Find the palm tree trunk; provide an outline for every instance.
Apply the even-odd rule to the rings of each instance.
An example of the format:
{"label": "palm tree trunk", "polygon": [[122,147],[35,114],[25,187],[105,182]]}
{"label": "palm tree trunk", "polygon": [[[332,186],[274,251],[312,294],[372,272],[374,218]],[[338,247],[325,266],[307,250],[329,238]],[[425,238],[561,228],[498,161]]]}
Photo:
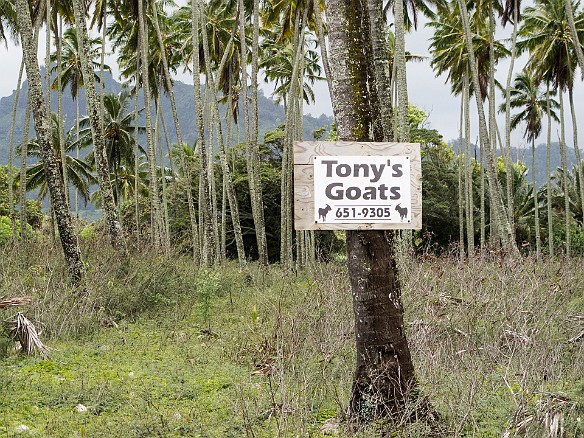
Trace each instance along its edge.
{"label": "palm tree trunk", "polygon": [[[507,206],[509,214],[509,219],[512,229],[515,230],[514,217],[513,177],[513,173],[511,155],[511,125],[510,121],[511,115],[510,99],[511,85],[516,54],[517,27],[518,17],[518,7],[517,0],[512,0],[515,2],[513,22],[513,30],[511,38],[511,56],[507,79],[505,94],[505,153],[506,175],[507,197]],[[494,26],[494,11],[490,13],[491,19],[491,34],[494,38],[495,33]],[[494,47],[491,54],[494,56]],[[494,65],[493,67],[493,77],[494,75]],[[491,61],[494,63],[494,59]],[[494,78],[493,85],[494,87]]]}
{"label": "palm tree trunk", "polygon": [[494,211],[497,223],[501,230],[500,236],[503,247],[513,254],[518,254],[517,246],[513,237],[513,233],[505,209],[502,199],[500,187],[496,175],[492,150],[483,108],[482,97],[480,93],[480,87],[478,75],[478,71],[474,51],[472,44],[472,37],[466,3],[462,0],[457,0],[461,12],[466,42],[467,49],[471,71],[479,119],[479,128],[481,147],[487,149],[487,176],[491,201],[494,205]]}
{"label": "palm tree trunk", "polygon": [[572,122],[573,130],[573,143],[575,152],[576,160],[576,166],[578,174],[578,178],[580,182],[579,187],[579,191],[578,195],[580,199],[580,204],[583,206],[582,211],[582,223],[584,227],[584,183],[583,185],[584,179],[583,170],[581,164],[581,153],[579,148],[578,139],[577,120],[574,103],[573,87],[568,88],[569,96],[569,101],[570,105]]}
{"label": "palm tree trunk", "polygon": [[158,147],[160,167],[161,189],[162,187],[161,197],[162,203],[161,207],[162,211],[162,218],[163,232],[161,236],[162,242],[162,247],[167,254],[170,249],[170,227],[168,209],[166,175],[166,170],[164,156],[164,149],[162,143],[160,124],[160,120],[162,116],[161,105],[160,106],[161,96],[159,92],[157,99],[155,108],[156,112],[155,143]]}
{"label": "palm tree trunk", "polygon": [[203,233],[202,263],[205,267],[216,263],[217,259],[217,255],[215,251],[215,245],[213,223],[213,217],[214,213],[212,206],[209,185],[209,178],[207,173],[208,165],[207,149],[205,139],[203,109],[201,94],[200,71],[200,65],[198,53],[199,43],[199,0],[193,0],[191,9],[192,13],[192,32],[194,95],[195,103],[196,122],[198,137],[200,168],[200,181],[202,198],[199,201],[199,209],[202,214],[202,221],[200,220]]}
{"label": "palm tree trunk", "polygon": [[560,119],[560,148],[561,166],[563,170],[562,177],[562,183],[564,195],[564,202],[565,222],[566,232],[565,253],[568,258],[571,254],[571,235],[570,224],[571,224],[569,195],[568,180],[567,158],[565,136],[564,102],[562,89],[559,86]]}
{"label": "palm tree trunk", "polygon": [[[206,75],[210,93],[211,116],[212,122],[216,129],[219,148],[219,157],[223,175],[224,189],[228,201],[238,256],[239,266],[243,267],[246,263],[245,251],[243,241],[238,205],[232,177],[228,162],[223,134],[217,101],[217,91],[218,87],[217,80],[211,67],[208,40],[206,33],[202,33]],[[233,43],[233,36],[227,46],[222,59],[219,64],[218,71],[222,72]],[[222,214],[222,223],[225,219],[225,214]],[[231,108],[229,97],[228,109]],[[232,117],[228,117],[229,124]],[[224,242],[224,236],[220,241]]]}
{"label": "palm tree trunk", "polygon": [[81,285],[84,269],[77,237],[73,229],[71,216],[65,201],[64,188],[57,161],[51,144],[50,125],[50,120],[47,114],[43,93],[41,76],[37,58],[37,48],[33,41],[33,31],[28,2],[24,0],[16,0],[15,5],[20,27],[21,41],[29,86],[30,100],[35,121],[35,128],[38,138],[51,201],[57,220],[61,242],[72,285],[76,287]]}
{"label": "palm tree trunk", "polygon": [[[329,93],[330,96],[331,88],[331,76],[327,47],[326,48],[325,31],[323,21],[322,11],[319,4],[314,4],[314,15],[316,26],[316,32],[320,49],[321,59],[323,66],[327,82]],[[387,90],[390,90],[389,86]]]}
{"label": "palm tree trunk", "polygon": [[388,46],[387,41],[385,21],[383,15],[383,3],[377,0],[367,0],[368,15],[371,31],[372,45],[375,62],[375,78],[376,88],[380,109],[381,118],[377,122],[381,123],[381,130],[387,134],[383,141],[391,140],[392,120],[390,72],[390,50]]}
{"label": "palm tree trunk", "polygon": [[27,189],[26,185],[27,181],[27,160],[30,125],[31,111],[31,101],[30,103],[31,96],[30,85],[27,97],[27,102],[26,106],[21,152],[20,184],[19,202],[20,200],[20,219],[21,239],[24,243],[27,239],[27,230],[26,226],[27,220],[26,197]]}
{"label": "palm tree trunk", "polygon": [[134,92],[134,203],[135,213],[136,241],[136,246],[139,251],[141,244],[140,216],[139,209],[139,180],[140,176],[139,161],[139,137],[138,130],[139,122],[138,99],[139,79],[138,81],[139,63],[139,57],[137,57],[136,64],[137,62]]}
{"label": "palm tree trunk", "polygon": [[[17,243],[18,236],[17,233],[15,209],[14,176],[14,136],[15,132],[17,111],[21,89],[24,66],[24,57],[21,62],[13,106],[11,127],[9,144],[8,175],[8,190],[10,214],[13,244]],[[22,147],[26,147],[24,141]],[[23,184],[23,180],[21,178],[21,184]]]}
{"label": "palm tree trunk", "polygon": [[[395,234],[381,231],[347,231],[348,265],[352,288],[355,323],[357,362],[349,408],[349,415],[354,421],[363,422],[373,421],[376,417],[391,416],[398,418],[404,411],[406,399],[416,397],[416,381],[410,353],[403,327],[403,310],[400,298],[400,287],[397,276],[395,245]],[[340,140],[361,141],[383,140],[371,137],[369,127],[378,116],[370,104],[370,94],[375,94],[376,87],[366,87],[374,81],[373,62],[369,26],[359,1],[327,0],[326,5],[330,28],[329,38],[332,79],[332,102]],[[407,134],[402,125],[401,136]]]}
{"label": "palm tree trunk", "polygon": [[552,206],[551,183],[551,118],[550,107],[549,82],[546,89],[547,111],[547,124],[548,128],[547,133],[547,200],[548,235],[548,244],[550,257],[554,256],[553,226]]}
{"label": "palm tree trunk", "polygon": [[94,147],[97,177],[102,197],[106,227],[110,242],[115,248],[124,249],[122,226],[118,218],[117,207],[114,200],[108,165],[107,154],[101,127],[101,113],[94,80],[94,73],[90,66],[88,34],[85,19],[85,3],[80,0],[73,0],[73,5],[79,49],[79,53],[82,69],[87,105],[87,110],[90,121]]}
{"label": "palm tree trunk", "polygon": [[464,156],[465,178],[466,221],[467,231],[467,249],[468,257],[472,258],[474,254],[474,201],[472,181],[472,172],[470,152],[470,88],[468,76],[468,70],[464,75],[464,86],[465,126],[465,151]]}
{"label": "palm tree trunk", "polygon": [[151,231],[152,239],[155,248],[160,249],[164,249],[164,244],[162,214],[160,207],[160,203],[157,172],[157,156],[154,142],[153,133],[151,106],[151,95],[149,79],[148,40],[148,29],[146,25],[146,11],[144,7],[144,0],[138,0],[139,45],[141,64],[142,85],[144,97],[145,113],[145,121],[150,180]]}
{"label": "palm tree trunk", "polygon": [[55,35],[55,40],[57,48],[57,82],[58,104],[59,136],[59,149],[61,156],[61,164],[65,190],[65,198],[70,210],[70,199],[68,178],[67,169],[67,157],[64,142],[64,128],[65,130],[63,111],[63,96],[61,80],[62,58],[62,40],[60,36],[62,33],[62,17],[59,15],[59,30]]}
{"label": "palm tree trunk", "polygon": [[535,229],[536,251],[536,259],[540,261],[541,255],[541,241],[539,219],[539,207],[537,186],[536,179],[536,171],[535,148],[535,136],[532,140],[532,170],[533,191],[534,207]]}
{"label": "palm tree trunk", "polygon": [[458,161],[457,165],[458,169],[458,195],[459,217],[459,255],[460,261],[464,261],[465,257],[465,245],[464,208],[465,206],[463,193],[464,193],[462,172],[463,154],[463,145],[465,141],[464,136],[464,126],[465,104],[465,100],[467,100],[467,96],[463,87],[463,93],[461,93],[460,123],[459,130]]}
{"label": "palm tree trunk", "polygon": [[[187,187],[192,187],[192,176],[190,170],[186,168],[184,152],[184,145],[182,133],[180,126],[173,86],[168,65],[167,55],[158,19],[157,6],[157,2],[151,2],[151,8],[153,17],[152,21],[160,49],[163,71],[163,76],[168,92],[177,138],[179,149],[179,160],[184,171]],[[194,208],[194,203],[191,190],[187,190],[187,201],[189,205],[189,216],[191,227],[191,239],[193,250],[193,256],[197,259],[198,246],[195,241],[198,239],[196,212]],[[169,152],[169,158],[172,163],[172,158]],[[165,126],[164,119],[163,120],[163,126]]]}
{"label": "palm tree trunk", "polygon": [[566,15],[567,20],[569,25],[570,31],[572,38],[572,45],[576,53],[578,63],[580,67],[581,73],[584,78],[584,54],[578,33],[576,27],[574,17],[572,2],[571,0],[564,0],[564,4]]}
{"label": "palm tree trunk", "polygon": [[403,142],[409,141],[408,105],[407,81],[406,72],[405,45],[404,10],[403,2],[397,0],[394,4],[395,30],[395,54],[394,63],[396,67],[396,76],[398,96],[397,104],[398,106],[398,115],[399,119],[398,126],[399,132],[398,137],[398,141]]}

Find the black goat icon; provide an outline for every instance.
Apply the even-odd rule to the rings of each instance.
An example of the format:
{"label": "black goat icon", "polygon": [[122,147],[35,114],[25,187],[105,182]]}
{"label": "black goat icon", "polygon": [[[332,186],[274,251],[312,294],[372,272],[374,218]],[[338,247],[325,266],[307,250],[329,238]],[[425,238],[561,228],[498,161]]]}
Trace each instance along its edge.
{"label": "black goat icon", "polygon": [[400,219],[403,220],[407,217],[408,209],[405,207],[401,207],[399,203],[395,208],[395,210],[399,212],[400,216]]}
{"label": "black goat icon", "polygon": [[330,212],[332,208],[327,204],[325,208],[319,208],[318,211],[319,215],[319,219],[322,218],[322,221],[325,222],[326,220],[326,215]]}

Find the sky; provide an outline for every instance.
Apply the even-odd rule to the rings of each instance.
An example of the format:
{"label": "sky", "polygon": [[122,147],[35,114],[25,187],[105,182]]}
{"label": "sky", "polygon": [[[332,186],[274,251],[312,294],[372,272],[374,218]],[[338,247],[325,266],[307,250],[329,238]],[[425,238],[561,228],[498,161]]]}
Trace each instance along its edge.
{"label": "sky", "polygon": [[[450,94],[450,85],[445,83],[445,76],[436,77],[430,66],[428,59],[421,62],[407,63],[409,101],[426,112],[428,116],[426,127],[438,130],[447,142],[458,137],[460,110],[460,99]],[[20,48],[9,43],[7,48],[0,45],[0,97],[10,95],[16,87],[21,58]],[[406,35],[406,50],[414,54],[429,57],[429,39],[431,35],[431,29],[425,27],[422,19],[416,32]],[[321,114],[332,115],[332,108],[326,82],[323,81],[314,85],[316,103],[304,106],[305,113],[317,117]],[[576,111],[579,126],[584,126],[584,84],[578,80],[575,90]],[[500,63],[497,69],[496,76],[501,83],[505,85],[508,72],[508,61]],[[520,127],[512,136],[512,145],[520,147],[526,146],[522,137],[523,131]],[[569,112],[566,113],[567,139],[568,146],[572,147],[572,126]],[[44,32],[41,32],[39,56],[41,64],[44,64]],[[478,135],[476,116],[472,122],[471,141],[477,141]],[[515,73],[519,72],[526,59],[525,55],[516,62]],[[188,75],[181,75],[177,79],[192,84],[192,77]],[[271,87],[262,83],[261,86],[268,97],[273,91]],[[545,124],[538,143],[545,142],[546,128]],[[551,140],[556,141],[559,135],[555,126]],[[498,116],[502,132],[504,131],[504,117]],[[508,31],[500,31],[498,37],[505,37]],[[113,67],[116,61],[110,57],[108,64]],[[476,115],[476,108],[473,104],[470,111]],[[498,102],[503,101],[498,97]]]}

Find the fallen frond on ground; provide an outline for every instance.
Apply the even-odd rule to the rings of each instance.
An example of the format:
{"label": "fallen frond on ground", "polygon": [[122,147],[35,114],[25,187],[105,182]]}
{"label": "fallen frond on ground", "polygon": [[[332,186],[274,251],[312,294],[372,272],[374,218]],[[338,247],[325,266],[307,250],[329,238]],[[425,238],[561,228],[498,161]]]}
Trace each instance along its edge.
{"label": "fallen frond on ground", "polygon": [[0,298],[0,309],[2,309],[24,305],[30,303],[31,299],[30,297],[22,296],[24,297],[4,298],[5,297]]}
{"label": "fallen frond on ground", "polygon": [[18,313],[15,319],[8,321],[9,330],[14,340],[20,342],[22,349],[22,351],[29,355],[33,355],[36,351],[44,359],[48,359],[49,349],[42,342],[36,328],[32,322],[25,317],[22,313]]}

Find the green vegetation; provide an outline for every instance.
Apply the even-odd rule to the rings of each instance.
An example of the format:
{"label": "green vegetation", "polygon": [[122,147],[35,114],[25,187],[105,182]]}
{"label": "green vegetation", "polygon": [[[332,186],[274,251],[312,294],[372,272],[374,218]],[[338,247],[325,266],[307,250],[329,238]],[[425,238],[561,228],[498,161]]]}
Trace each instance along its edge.
{"label": "green vegetation", "polygon": [[[154,436],[253,436],[258,437],[325,436],[319,431],[325,425],[335,427],[331,418],[344,419],[355,359],[350,287],[343,264],[320,264],[296,273],[250,265],[242,272],[233,263],[211,271],[194,268],[189,257],[174,254],[165,258],[145,250],[122,258],[90,235],[84,241],[84,253],[91,266],[88,276],[89,294],[83,299],[75,298],[68,286],[61,260],[45,250],[2,250],[3,270],[0,276],[0,289],[33,295],[33,302],[21,310],[43,325],[43,341],[52,349],[49,362],[11,352],[0,360],[0,434],[13,436],[17,427],[25,424],[34,435],[46,437],[83,436],[149,437]],[[401,256],[407,332],[420,384],[440,414],[445,436],[499,436],[506,431],[544,437],[557,420],[567,438],[584,434],[584,352],[581,339],[570,341],[584,330],[584,278],[579,260],[547,260],[544,265],[531,258],[503,263],[498,259],[477,258],[463,264],[448,256],[419,260]],[[378,423],[354,435],[338,426],[338,436],[375,437],[390,425]],[[397,422],[395,436],[423,437],[425,429]],[[0,310],[3,320],[16,311]]]}

